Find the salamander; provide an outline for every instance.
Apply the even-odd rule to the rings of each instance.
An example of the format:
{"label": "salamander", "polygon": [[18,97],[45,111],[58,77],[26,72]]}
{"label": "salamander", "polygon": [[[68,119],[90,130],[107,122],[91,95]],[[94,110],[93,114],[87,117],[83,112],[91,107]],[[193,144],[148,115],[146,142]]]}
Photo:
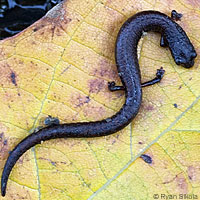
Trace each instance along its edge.
{"label": "salamander", "polygon": [[1,180],[1,192],[2,196],[5,196],[7,183],[9,175],[13,167],[22,154],[32,147],[44,141],[57,138],[79,138],[100,137],[112,134],[122,129],[130,123],[134,119],[138,112],[141,105],[142,95],[142,86],[148,86],[160,81],[163,76],[164,72],[162,68],[158,70],[155,78],[151,81],[141,84],[141,77],[137,55],[137,49],[138,43],[144,31],[145,32],[152,31],[161,33],[161,40],[160,45],[169,47],[173,58],[176,64],[188,68],[192,67],[197,54],[193,46],[185,32],[174,20],[178,20],[182,15],[177,13],[176,11],[172,11],[172,18],[160,12],[151,10],[137,13],[128,19],[122,26],[117,36],[115,50],[115,58],[119,76],[123,86],[116,86],[115,82],[109,82],[108,87],[110,91],[114,91],[123,90],[125,94],[125,101],[121,109],[117,113],[110,117],[101,121],[83,122],[78,123],[54,124],[43,128],[31,134],[22,140],[10,153],[3,169]]}

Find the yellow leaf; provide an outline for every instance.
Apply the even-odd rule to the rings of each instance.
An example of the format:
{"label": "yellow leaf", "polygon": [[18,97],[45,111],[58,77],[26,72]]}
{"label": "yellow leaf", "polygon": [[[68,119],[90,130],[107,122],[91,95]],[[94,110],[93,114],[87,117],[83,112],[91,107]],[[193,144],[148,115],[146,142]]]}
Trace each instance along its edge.
{"label": "yellow leaf", "polygon": [[[24,154],[15,165],[9,178],[6,197],[0,199],[10,199],[72,200],[111,200],[122,199],[126,200],[153,199],[167,199],[167,195],[174,195],[173,199],[181,199],[181,195],[185,198],[200,199],[200,93],[200,77],[199,58],[195,59],[195,66],[189,70],[176,65],[168,49],[159,47],[160,35],[155,33],[149,33],[141,39],[138,49],[142,78],[142,82],[149,80],[154,77],[157,68],[164,67],[166,73],[161,83],[143,89],[143,99],[140,111],[131,124],[121,131],[106,137],[83,139],[57,139],[48,141],[36,146]],[[62,123],[100,120],[111,116],[119,110],[125,101],[123,92],[111,93],[107,87],[107,81],[115,81],[120,84],[114,58],[115,42],[119,29],[126,19],[139,11],[146,10],[157,10],[169,15],[174,8],[184,15],[179,23],[187,33],[199,55],[200,51],[199,37],[200,33],[200,5],[199,1],[179,0],[170,1],[166,0],[161,1],[107,0],[67,0],[52,9],[46,16],[18,35],[0,42],[0,142],[0,166],[2,170],[9,153],[16,145],[20,141],[37,128],[48,115],[59,118]],[[144,153],[147,159],[151,159],[153,163],[149,163],[140,157]]]}

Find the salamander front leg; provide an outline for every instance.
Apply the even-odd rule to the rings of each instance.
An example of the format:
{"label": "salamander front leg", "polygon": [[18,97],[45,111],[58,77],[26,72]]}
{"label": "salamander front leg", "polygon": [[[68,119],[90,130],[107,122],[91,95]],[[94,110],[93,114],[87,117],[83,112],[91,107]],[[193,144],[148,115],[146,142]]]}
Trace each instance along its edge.
{"label": "salamander front leg", "polygon": [[[155,78],[151,80],[141,84],[142,87],[151,86],[149,85],[154,85],[156,83],[160,82],[164,75],[165,70],[161,67],[160,69],[157,69],[156,77]],[[116,91],[123,90],[124,92],[125,88],[124,86],[116,86],[116,84],[113,80],[112,82],[108,82],[108,89],[113,92],[114,91]]]}
{"label": "salamander front leg", "polygon": [[172,10],[171,13],[171,19],[174,19],[172,20],[177,21],[181,20],[181,19],[183,15],[184,14],[179,13],[175,10]]}
{"label": "salamander front leg", "polygon": [[165,70],[161,67],[160,69],[157,69],[156,77],[155,78],[151,80],[141,84],[142,87],[144,87],[152,85],[156,83],[160,82],[164,75]]}
{"label": "salamander front leg", "polygon": [[113,80],[112,82],[108,82],[108,89],[113,92],[114,91],[125,90],[125,87],[123,86],[116,86],[116,84]]}
{"label": "salamander front leg", "polygon": [[60,124],[60,122],[58,118],[53,117],[49,115],[47,115],[49,116],[45,118],[44,122],[43,122],[45,126],[49,126],[56,125]]}

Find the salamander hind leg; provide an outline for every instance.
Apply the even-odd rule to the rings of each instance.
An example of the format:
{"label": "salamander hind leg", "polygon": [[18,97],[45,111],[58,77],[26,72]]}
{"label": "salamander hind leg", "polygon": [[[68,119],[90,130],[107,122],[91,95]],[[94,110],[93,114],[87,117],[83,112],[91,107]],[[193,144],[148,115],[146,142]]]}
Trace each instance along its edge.
{"label": "salamander hind leg", "polygon": [[60,122],[58,118],[50,116],[49,114],[48,117],[45,118],[44,123],[45,126],[57,125],[61,123]]}
{"label": "salamander hind leg", "polygon": [[114,91],[125,90],[125,87],[123,86],[116,86],[116,84],[113,80],[112,82],[108,82],[108,89],[113,92]]}
{"label": "salamander hind leg", "polygon": [[154,85],[156,83],[160,82],[164,75],[165,71],[162,67],[159,69],[157,69],[156,77],[155,78],[151,80],[141,84],[142,87],[151,86],[149,85]]}

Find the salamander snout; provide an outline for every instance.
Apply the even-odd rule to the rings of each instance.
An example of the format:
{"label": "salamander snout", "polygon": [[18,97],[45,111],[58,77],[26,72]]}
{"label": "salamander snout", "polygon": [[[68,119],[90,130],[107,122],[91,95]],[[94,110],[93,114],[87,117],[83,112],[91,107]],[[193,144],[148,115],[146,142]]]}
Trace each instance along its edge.
{"label": "salamander snout", "polygon": [[178,56],[175,58],[175,61],[177,65],[181,65],[186,68],[189,68],[193,66],[194,64],[194,60],[197,56],[197,53],[194,51],[189,52],[183,53],[183,52]]}

